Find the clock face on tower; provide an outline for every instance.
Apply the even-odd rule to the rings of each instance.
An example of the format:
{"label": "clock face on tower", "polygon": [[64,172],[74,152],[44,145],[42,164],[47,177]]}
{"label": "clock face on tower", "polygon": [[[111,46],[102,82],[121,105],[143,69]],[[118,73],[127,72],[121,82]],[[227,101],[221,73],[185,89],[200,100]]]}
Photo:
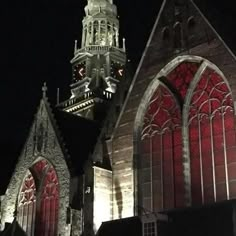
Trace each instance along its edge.
{"label": "clock face on tower", "polygon": [[124,66],[118,63],[113,62],[112,64],[111,73],[112,77],[119,80],[120,79],[124,76]]}
{"label": "clock face on tower", "polygon": [[81,62],[81,63],[75,65],[73,69],[73,80],[76,82],[83,79],[85,77],[86,73],[86,71],[85,62]]}

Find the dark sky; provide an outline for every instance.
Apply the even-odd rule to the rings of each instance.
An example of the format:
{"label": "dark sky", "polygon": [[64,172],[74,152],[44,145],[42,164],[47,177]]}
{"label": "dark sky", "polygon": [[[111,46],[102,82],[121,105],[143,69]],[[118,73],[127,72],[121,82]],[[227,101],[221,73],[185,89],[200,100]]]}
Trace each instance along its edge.
{"label": "dark sky", "polygon": [[[0,94],[1,104],[0,129],[1,133],[0,138],[1,156],[2,164],[0,167],[0,180],[10,176],[13,167],[17,156],[16,154],[23,142],[22,138],[27,132],[37,108],[41,95],[41,86],[45,80],[49,88],[49,98],[54,104],[56,96],[56,88],[60,87],[62,99],[69,97],[69,86],[71,79],[71,67],[69,62],[73,55],[74,39],[80,39],[82,29],[81,22],[84,15],[83,9],[86,4],[87,0],[32,0],[30,1],[8,1],[11,3],[2,3],[0,13],[1,25],[0,42],[1,54],[0,58],[1,76]],[[134,71],[139,60],[149,35],[160,6],[162,0],[113,0],[118,8],[121,29],[120,36],[126,38],[128,54]],[[199,6],[217,29],[232,49],[236,52],[236,34],[234,33],[236,26],[236,16],[234,12],[233,1],[228,0],[224,1],[216,0],[198,0]]]}

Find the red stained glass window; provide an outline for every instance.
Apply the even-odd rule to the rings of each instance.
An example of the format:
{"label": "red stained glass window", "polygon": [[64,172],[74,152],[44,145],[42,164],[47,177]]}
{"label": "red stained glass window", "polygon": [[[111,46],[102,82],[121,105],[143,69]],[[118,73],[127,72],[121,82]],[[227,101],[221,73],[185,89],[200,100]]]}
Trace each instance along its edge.
{"label": "red stained glass window", "polygon": [[171,72],[168,74],[167,79],[178,94],[182,99],[183,101],[185,97],[189,86],[191,81],[192,81],[200,65],[200,63],[186,62],[184,62],[179,65]]}
{"label": "red stained glass window", "polygon": [[141,168],[140,183],[142,195],[142,203],[144,208],[153,211],[157,211],[161,209],[171,208],[183,205],[183,178],[182,155],[181,119],[181,114],[180,109],[172,93],[165,86],[159,86],[149,103],[144,119],[144,123],[141,138],[141,153],[142,157],[140,161]]}
{"label": "red stained glass window", "polygon": [[18,200],[17,219],[19,223],[28,235],[42,236],[46,235],[51,236],[56,236],[57,234],[58,215],[59,197],[58,180],[57,175],[55,170],[51,164],[45,160],[41,160],[33,165],[27,173],[22,185],[19,195]]}
{"label": "red stained glass window", "polygon": [[36,187],[34,179],[30,171],[28,171],[23,182],[18,198],[17,220],[20,225],[21,225],[23,230],[28,234],[26,235],[33,235],[34,231],[34,225],[36,210]]}
{"label": "red stained glass window", "polygon": [[[233,180],[229,174],[229,169],[231,152],[233,149],[234,157],[236,156],[235,147],[235,139],[234,118],[232,97],[227,85],[221,77],[214,71],[208,68],[202,75],[194,91],[190,105],[189,120],[189,144],[191,164],[192,202],[195,204],[211,202],[227,199],[230,197],[229,183]],[[232,163],[235,163],[235,157]]]}
{"label": "red stained glass window", "polygon": [[[164,86],[159,86],[149,102],[144,118],[141,135],[140,164],[139,184],[140,188],[139,192],[142,206],[146,209],[154,211],[176,207],[184,205],[184,186],[190,189],[190,185],[187,186],[188,181],[184,183],[184,178],[188,179],[189,175],[184,176],[183,169],[183,138],[188,140],[184,147],[189,155],[191,186],[191,193],[193,205],[224,200],[236,197],[236,146],[234,110],[231,93],[226,83],[222,77],[212,69],[208,68],[197,79],[196,74],[201,63],[183,62],[166,76],[166,84],[170,87],[172,92]],[[182,120],[183,114],[177,102],[175,96],[182,100],[182,105],[189,107],[189,112],[187,115],[188,124],[186,125],[188,132],[188,136],[183,137],[182,131]],[[199,80],[194,89],[190,104],[184,104],[185,98],[189,90],[189,87],[194,78]]]}
{"label": "red stained glass window", "polygon": [[58,213],[59,194],[58,185],[58,180],[57,175],[53,167],[51,165],[47,170],[44,177],[40,196],[40,209],[38,213],[37,223],[37,227],[36,236],[42,236],[46,235],[51,236],[55,236],[57,231]]}

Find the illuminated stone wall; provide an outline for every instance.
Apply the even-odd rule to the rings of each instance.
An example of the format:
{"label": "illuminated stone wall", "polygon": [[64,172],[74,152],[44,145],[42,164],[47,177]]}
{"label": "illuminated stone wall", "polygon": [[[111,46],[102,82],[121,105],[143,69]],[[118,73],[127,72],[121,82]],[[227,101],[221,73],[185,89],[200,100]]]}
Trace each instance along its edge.
{"label": "illuminated stone wall", "polygon": [[93,213],[94,221],[94,228],[95,232],[98,230],[102,222],[111,220],[112,218],[112,172],[109,170],[94,166],[93,168],[94,170],[94,215]]}
{"label": "illuminated stone wall", "polygon": [[[209,60],[212,64],[216,65],[228,81],[231,89],[234,101],[236,100],[236,67],[235,58],[224,43],[191,1],[187,1],[181,5],[174,5],[174,1],[164,1],[161,11],[158,17],[136,73],[132,84],[124,107],[120,116],[113,136],[112,143],[113,195],[113,214],[114,219],[143,213],[142,205],[139,200],[139,185],[138,181],[139,165],[139,141],[143,117],[149,100],[156,89],[155,81],[160,80],[178,64],[182,54],[190,59],[194,56],[198,56]],[[191,185],[189,160],[186,158],[185,149],[184,152],[183,162],[185,201],[185,205],[191,205],[192,199],[190,185]],[[189,5],[186,9],[185,3]]]}

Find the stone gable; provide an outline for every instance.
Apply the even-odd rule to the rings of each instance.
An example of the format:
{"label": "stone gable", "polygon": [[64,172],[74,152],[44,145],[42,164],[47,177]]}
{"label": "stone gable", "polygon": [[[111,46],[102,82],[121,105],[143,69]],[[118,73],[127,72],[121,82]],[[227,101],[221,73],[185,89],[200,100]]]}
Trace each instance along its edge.
{"label": "stone gable", "polygon": [[20,190],[23,180],[28,169],[35,163],[43,159],[47,160],[55,169],[58,176],[59,186],[59,208],[58,235],[66,235],[67,229],[70,225],[66,225],[66,213],[69,206],[69,196],[70,174],[65,160],[66,156],[58,134],[58,131],[47,101],[45,97],[41,101],[33,123],[30,130],[29,134],[18,160],[16,167],[2,202],[2,228],[4,228],[5,223],[11,223],[13,220],[17,203],[18,193]]}

